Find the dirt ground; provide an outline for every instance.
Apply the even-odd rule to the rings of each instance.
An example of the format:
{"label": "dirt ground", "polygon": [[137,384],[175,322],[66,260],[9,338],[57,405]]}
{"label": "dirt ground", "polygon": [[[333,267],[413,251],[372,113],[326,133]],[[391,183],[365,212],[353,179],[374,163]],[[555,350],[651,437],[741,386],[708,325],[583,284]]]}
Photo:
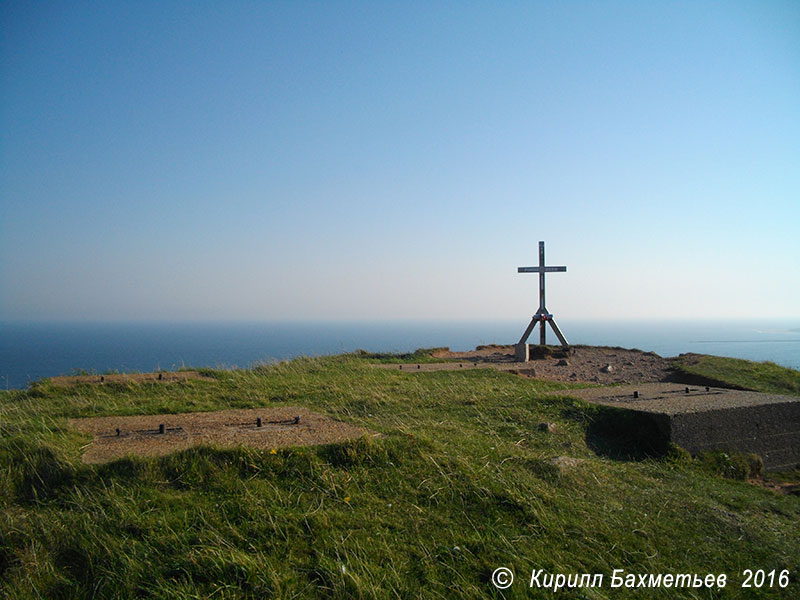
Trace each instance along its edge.
{"label": "dirt ground", "polygon": [[[190,413],[71,419],[69,424],[82,432],[94,435],[94,439],[87,447],[83,456],[84,463],[103,463],[131,454],[148,456],[163,455],[196,445],[204,444],[229,447],[240,445],[269,449],[282,447],[334,443],[370,434],[368,430],[324,416],[301,407],[280,407],[274,408],[245,409]],[[261,428],[256,422],[261,417]],[[164,433],[159,432],[163,423]]]}
{"label": "dirt ground", "polygon": [[184,381],[190,379],[207,379],[208,377],[196,371],[179,371],[175,372],[133,373],[111,374],[95,375],[63,376],[53,377],[49,379],[53,384],[60,386],[73,386],[78,384],[91,383],[99,384],[108,383],[144,383],[148,382],[163,383],[173,383],[179,381]]}
{"label": "dirt ground", "polygon": [[417,371],[453,370],[481,367],[513,372],[525,377],[564,382],[587,382],[603,384],[670,381],[670,360],[649,352],[608,347],[574,346],[566,353],[557,350],[551,356],[531,360],[525,363],[514,362],[514,346],[488,346],[465,352],[440,351],[434,354],[435,358],[451,359],[446,363],[390,364],[376,365],[381,368]]}

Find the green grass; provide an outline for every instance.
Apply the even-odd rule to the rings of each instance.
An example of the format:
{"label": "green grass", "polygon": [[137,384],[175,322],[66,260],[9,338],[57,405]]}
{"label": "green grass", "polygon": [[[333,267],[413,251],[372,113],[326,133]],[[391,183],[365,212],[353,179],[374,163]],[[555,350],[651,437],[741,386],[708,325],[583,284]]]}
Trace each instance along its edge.
{"label": "green grass", "polygon": [[[485,369],[413,373],[373,368],[369,363],[389,358],[348,355],[292,361],[241,371],[209,371],[213,379],[168,383],[87,385],[59,388],[46,382],[0,395],[0,597],[12,598],[316,598],[528,598],[552,595],[526,586],[532,568],[565,573],[604,573],[604,588],[560,592],[570,598],[626,598],[799,597],[800,499],[723,477],[679,451],[659,456],[626,451],[623,441],[608,439],[618,452],[599,452],[593,433],[608,417],[606,410],[551,393],[566,387]],[[159,458],[130,457],[104,465],[82,465],[81,448],[90,440],[67,426],[68,417],[141,414],[300,404],[384,434],[340,444],[280,450],[277,454],[246,448],[195,448]],[[609,586],[612,569],[641,573],[728,573],[730,582],[725,590],[612,590]],[[790,569],[791,583],[788,589],[741,590],[741,572],[746,569]],[[503,593],[494,589],[489,578],[498,566],[512,567],[518,581]],[[566,455],[583,461],[562,472],[549,460]],[[539,431],[540,422],[556,423],[556,433]]]}
{"label": "green grass", "polygon": [[800,372],[777,365],[771,362],[755,362],[739,359],[706,355],[687,354],[676,358],[673,364],[676,371],[688,381],[694,379],[701,383],[779,394],[800,395]]}
{"label": "green grass", "polygon": [[437,347],[435,348],[420,348],[413,352],[405,353],[389,353],[369,352],[365,350],[357,350],[351,354],[358,358],[367,359],[375,363],[407,363],[411,364],[426,363],[451,362],[453,359],[436,358],[432,356],[435,351],[448,351],[447,347]]}

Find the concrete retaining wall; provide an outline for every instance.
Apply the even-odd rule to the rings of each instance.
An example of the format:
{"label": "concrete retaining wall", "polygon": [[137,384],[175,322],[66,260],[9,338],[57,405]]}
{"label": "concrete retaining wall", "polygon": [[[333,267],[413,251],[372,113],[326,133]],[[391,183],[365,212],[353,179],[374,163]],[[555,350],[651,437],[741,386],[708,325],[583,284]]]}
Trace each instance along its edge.
{"label": "concrete retaining wall", "polygon": [[669,440],[695,454],[704,450],[724,450],[761,455],[766,469],[775,470],[791,468],[800,463],[800,401],[729,408],[692,413],[677,413],[669,416],[670,422]]}
{"label": "concrete retaining wall", "polygon": [[762,457],[765,468],[769,470],[789,469],[800,463],[800,398],[728,389],[657,383],[566,391],[562,394],[647,415],[666,439],[695,454],[705,450],[724,450],[743,453],[755,453]]}

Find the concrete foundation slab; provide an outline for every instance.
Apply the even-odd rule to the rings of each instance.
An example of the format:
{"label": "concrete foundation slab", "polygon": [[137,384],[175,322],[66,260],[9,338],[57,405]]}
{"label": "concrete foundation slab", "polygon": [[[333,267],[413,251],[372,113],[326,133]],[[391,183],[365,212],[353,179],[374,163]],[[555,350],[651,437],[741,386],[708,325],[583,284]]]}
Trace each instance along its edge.
{"label": "concrete foundation slab", "polygon": [[762,457],[766,469],[775,470],[791,468],[800,463],[800,398],[795,397],[709,387],[688,386],[679,384],[653,383],[563,391],[562,394],[588,401],[648,415],[667,440],[680,446],[695,454],[705,450],[723,450],[757,454]]}

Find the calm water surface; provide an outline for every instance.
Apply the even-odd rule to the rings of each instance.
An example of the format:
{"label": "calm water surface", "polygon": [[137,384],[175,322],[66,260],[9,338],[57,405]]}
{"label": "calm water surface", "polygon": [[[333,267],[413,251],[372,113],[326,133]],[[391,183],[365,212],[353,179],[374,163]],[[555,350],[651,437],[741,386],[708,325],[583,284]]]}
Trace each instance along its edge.
{"label": "calm water surface", "polygon": [[[426,321],[205,323],[0,323],[0,388],[22,388],[38,378],[77,372],[138,371],[179,368],[184,366],[247,367],[257,362],[267,362],[304,355],[319,355],[346,352],[361,348],[372,351],[406,352],[420,347],[447,346],[455,350],[469,350],[479,344],[516,342],[527,324],[518,320],[456,322]],[[762,361],[767,360],[800,370],[800,321],[769,321],[751,325],[738,321],[692,322],[649,321],[645,322],[589,322],[564,319],[558,322],[570,343],[619,346],[652,351],[663,356],[672,356],[686,352],[706,353]],[[555,337],[549,331],[547,340],[555,343]]]}

